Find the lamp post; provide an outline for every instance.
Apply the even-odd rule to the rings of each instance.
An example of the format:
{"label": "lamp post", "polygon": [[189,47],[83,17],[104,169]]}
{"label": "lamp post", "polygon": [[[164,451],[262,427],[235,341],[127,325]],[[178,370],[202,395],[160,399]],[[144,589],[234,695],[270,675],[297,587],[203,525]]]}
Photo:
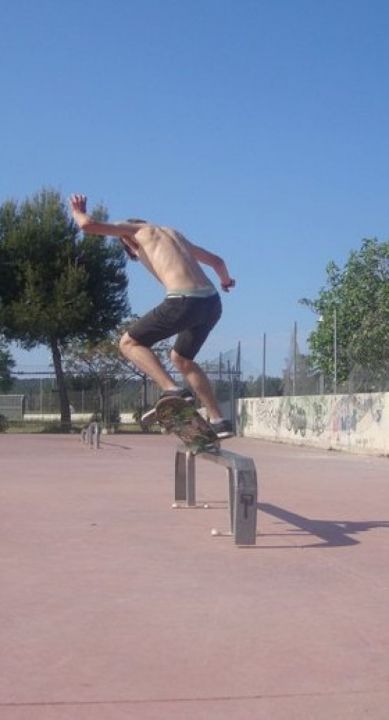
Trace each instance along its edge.
{"label": "lamp post", "polygon": [[293,364],[292,387],[292,395],[294,396],[296,395],[297,377],[297,322],[294,323],[293,338]]}
{"label": "lamp post", "polygon": [[334,365],[333,378],[333,394],[337,394],[337,311],[335,307],[333,315],[333,361]]}
{"label": "lamp post", "polygon": [[[333,315],[333,394],[337,394],[337,345],[338,341],[337,334],[337,310],[338,309],[334,308]],[[320,323],[324,320],[323,315],[319,315],[318,322]]]}
{"label": "lamp post", "polygon": [[266,371],[266,333],[264,333],[263,337],[262,368],[262,374],[261,391],[261,395],[263,399],[265,397],[265,393]]}

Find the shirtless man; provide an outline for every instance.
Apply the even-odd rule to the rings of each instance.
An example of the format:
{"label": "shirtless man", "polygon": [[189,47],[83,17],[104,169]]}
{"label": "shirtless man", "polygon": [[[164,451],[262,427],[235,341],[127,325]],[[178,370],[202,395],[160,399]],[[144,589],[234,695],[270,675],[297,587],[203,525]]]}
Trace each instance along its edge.
{"label": "shirtless man", "polygon": [[[218,276],[223,291],[228,292],[235,284],[221,258],[191,243],[180,233],[170,228],[158,226],[142,220],[129,220],[112,224],[95,221],[86,211],[86,196],[76,194],[71,197],[70,202],[73,217],[79,228],[90,234],[119,237],[131,260],[138,260],[165,286],[166,294],[164,301],[145,315],[131,324],[120,340],[120,349],[122,354],[157,383],[163,392],[161,397],[178,396],[189,402],[194,402],[193,394],[187,389],[179,388],[150,348],[160,340],[177,335],[171,357],[173,364],[184,377],[207,410],[208,416],[219,438],[232,436],[231,424],[222,417],[208,378],[194,359],[210,332],[221,316],[222,310],[219,293],[204,272],[199,263],[210,266]],[[142,417],[147,420],[148,412]]]}

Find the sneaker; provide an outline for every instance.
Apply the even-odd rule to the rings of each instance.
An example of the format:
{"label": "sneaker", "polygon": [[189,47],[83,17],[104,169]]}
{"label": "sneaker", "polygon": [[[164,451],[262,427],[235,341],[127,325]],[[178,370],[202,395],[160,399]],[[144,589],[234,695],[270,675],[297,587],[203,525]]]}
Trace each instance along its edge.
{"label": "sneaker", "polygon": [[[178,397],[183,399],[189,403],[194,403],[195,399],[191,391],[185,388],[179,388],[175,389],[169,390],[163,392],[158,400],[173,398],[171,397]],[[145,425],[149,425],[155,422],[156,416],[156,408],[155,406],[144,413],[141,418],[141,422]]]}
{"label": "sneaker", "polygon": [[156,415],[156,411],[155,406],[147,411],[141,416],[141,421],[140,419],[141,424],[147,426],[155,422]]}
{"label": "sneaker", "polygon": [[187,403],[194,403],[195,399],[193,393],[189,389],[185,388],[178,388],[175,389],[164,391],[161,395],[159,400],[171,398],[180,398],[184,399]]}
{"label": "sneaker", "polygon": [[219,439],[224,439],[235,436],[234,435],[233,429],[230,421],[225,419],[217,423],[211,423],[211,426]]}

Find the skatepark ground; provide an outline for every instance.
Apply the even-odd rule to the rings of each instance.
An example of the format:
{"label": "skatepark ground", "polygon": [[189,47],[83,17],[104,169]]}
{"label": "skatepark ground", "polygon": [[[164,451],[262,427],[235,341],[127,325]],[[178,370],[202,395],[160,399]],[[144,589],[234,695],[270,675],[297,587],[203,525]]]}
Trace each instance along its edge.
{"label": "skatepark ground", "polygon": [[[385,458],[349,455],[240,438],[227,440],[225,448],[255,458],[259,483],[258,532],[256,547],[237,547],[229,534],[226,469],[197,459],[197,500],[210,508],[173,509],[175,437],[131,435],[105,436],[98,452],[81,444],[77,436],[0,435],[1,546],[0,720],[332,720],[389,719],[389,461]],[[222,531],[216,538],[211,535],[212,527]]]}

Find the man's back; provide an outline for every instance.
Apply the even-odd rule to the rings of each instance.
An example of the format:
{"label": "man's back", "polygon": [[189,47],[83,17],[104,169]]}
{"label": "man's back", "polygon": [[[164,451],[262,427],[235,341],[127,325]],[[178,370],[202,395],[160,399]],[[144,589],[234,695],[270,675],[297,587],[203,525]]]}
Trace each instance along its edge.
{"label": "man's back", "polygon": [[[180,233],[170,228],[163,227],[150,224],[139,224],[135,232],[133,224],[128,222],[128,235],[124,232],[122,236],[124,243],[129,245],[131,252],[136,254],[139,259],[155,276],[165,287],[168,291],[212,287],[212,283],[203,271],[196,257],[196,248]],[[120,223],[121,228],[125,229],[125,223]]]}

